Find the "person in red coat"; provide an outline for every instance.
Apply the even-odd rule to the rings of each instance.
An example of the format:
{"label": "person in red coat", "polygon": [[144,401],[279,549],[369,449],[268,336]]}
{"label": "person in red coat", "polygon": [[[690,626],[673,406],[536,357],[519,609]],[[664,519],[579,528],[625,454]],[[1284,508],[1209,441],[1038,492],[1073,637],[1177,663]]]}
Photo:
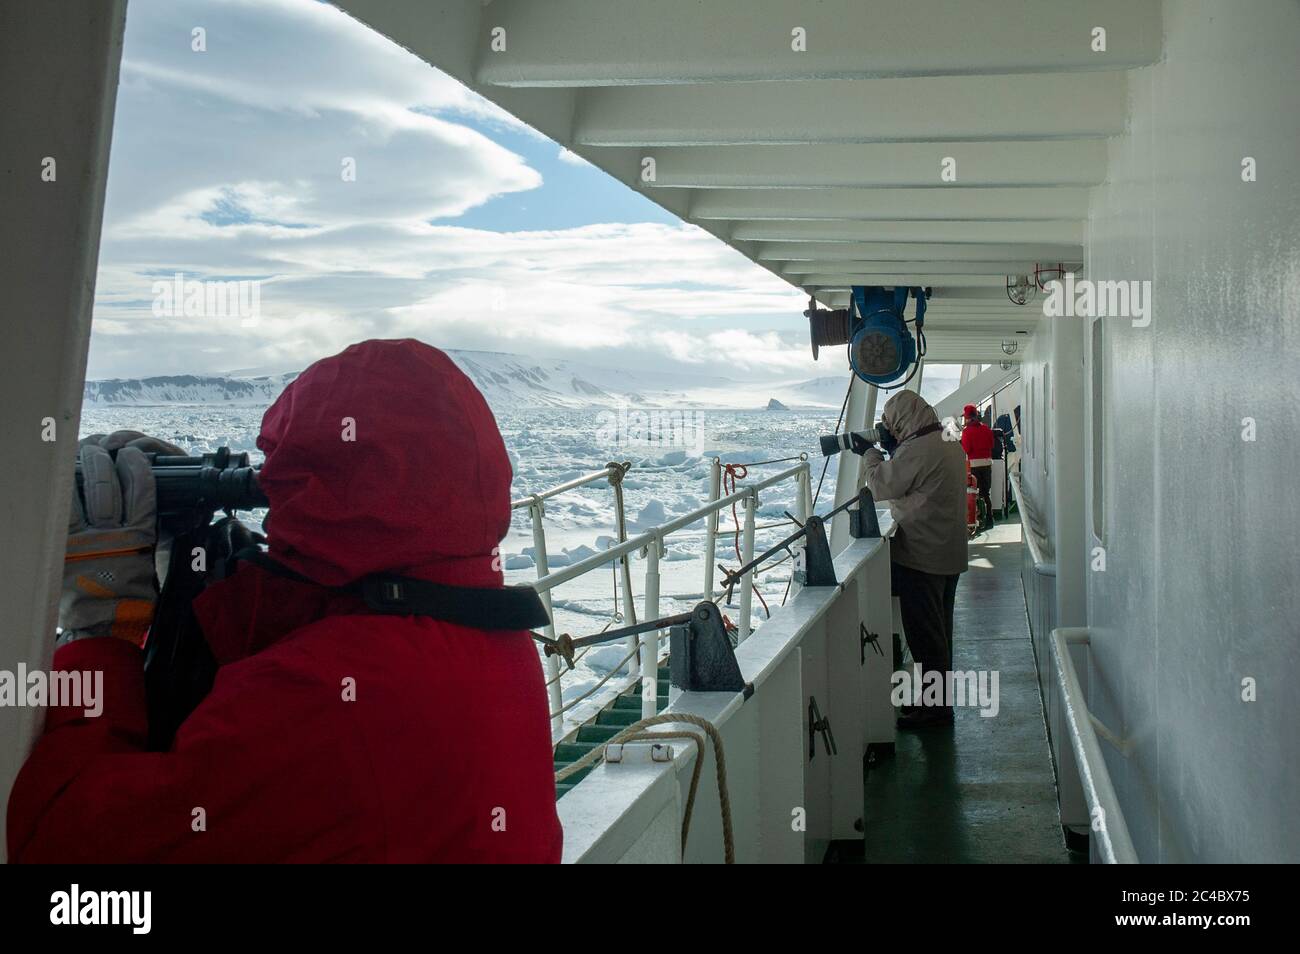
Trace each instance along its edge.
{"label": "person in red coat", "polygon": [[547,701],[538,653],[527,632],[474,629],[423,616],[376,615],[342,585],[381,571],[452,586],[494,589],[504,586],[496,549],[510,521],[511,464],[492,413],[472,382],[442,352],[414,340],[366,341],[311,366],[286,389],[264,416],[257,444],[267,455],[258,480],[270,503],[269,556],[294,572],[280,575],[250,562],[200,594],[193,607],[220,668],[210,693],[183,722],[168,751],[147,751],[146,701],[140,649],[153,597],[153,481],[139,448],[124,445],[112,460],[102,442],[90,441],[80,451],[86,491],[74,501],[55,670],[103,672],[102,713],[56,706],[10,794],[7,835],[10,860],[29,862],[558,862],[561,855]]}
{"label": "person in red coat", "polygon": [[983,524],[978,528],[982,531],[993,526],[993,513],[991,500],[992,458],[995,436],[993,430],[984,424],[975,405],[969,404],[963,409],[964,425],[961,434],[961,444],[968,458],[972,474],[976,481],[979,499],[984,503]]}

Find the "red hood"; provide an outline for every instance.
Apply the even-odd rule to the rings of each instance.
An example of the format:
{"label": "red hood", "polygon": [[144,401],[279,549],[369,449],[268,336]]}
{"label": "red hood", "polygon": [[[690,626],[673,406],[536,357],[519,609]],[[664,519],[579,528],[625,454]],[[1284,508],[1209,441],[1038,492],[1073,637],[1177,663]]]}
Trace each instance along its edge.
{"label": "red hood", "polygon": [[512,469],[493,414],[475,385],[443,352],[414,340],[368,340],[315,363],[287,387],[265,414],[257,444],[266,455],[258,480],[270,503],[270,555],[316,582],[336,586],[382,570],[446,583],[473,586],[499,586],[504,581],[493,552],[509,528]]}
{"label": "red hood", "polygon": [[[415,340],[368,340],[314,364],[288,386],[265,414],[257,444],[267,454],[258,479],[271,507],[268,529],[270,556],[319,584],[334,587],[382,570],[463,587],[496,587],[504,584],[494,550],[509,527],[511,466],[494,417],[479,391],[443,352]],[[322,616],[367,612],[360,599],[270,576],[255,567],[242,567],[234,577],[206,588],[194,604],[207,639],[222,664],[254,652]]]}

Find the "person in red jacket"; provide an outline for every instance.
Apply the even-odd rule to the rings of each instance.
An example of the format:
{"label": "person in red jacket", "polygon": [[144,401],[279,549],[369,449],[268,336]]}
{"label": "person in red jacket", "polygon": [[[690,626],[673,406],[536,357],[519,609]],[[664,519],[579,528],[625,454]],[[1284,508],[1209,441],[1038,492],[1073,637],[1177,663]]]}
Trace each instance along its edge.
{"label": "person in red jacket", "polygon": [[972,474],[976,481],[979,499],[984,505],[980,532],[993,526],[992,505],[991,501],[992,457],[995,437],[991,428],[984,424],[975,405],[967,404],[963,410],[964,424],[961,434],[961,444],[968,458]]}
{"label": "person in red jacket", "polygon": [[546,694],[537,651],[527,632],[477,629],[424,616],[377,615],[344,584],[383,572],[455,587],[497,590],[504,584],[495,549],[509,527],[511,466],[495,420],[479,391],[443,352],[413,340],[362,342],[307,368],[265,413],[257,443],[266,456],[258,481],[270,503],[270,557],[289,572],[276,573],[250,561],[202,592],[193,607],[220,668],[210,692],[182,724],[167,751],[148,751],[145,689],[140,650],[153,589],[153,480],[140,449],[125,445],[114,459],[94,440],[80,451],[86,491],[75,499],[55,670],[103,672],[102,713],[51,707],[45,729],[14,785],[8,807],[8,857],[27,862],[559,862],[561,849]]}

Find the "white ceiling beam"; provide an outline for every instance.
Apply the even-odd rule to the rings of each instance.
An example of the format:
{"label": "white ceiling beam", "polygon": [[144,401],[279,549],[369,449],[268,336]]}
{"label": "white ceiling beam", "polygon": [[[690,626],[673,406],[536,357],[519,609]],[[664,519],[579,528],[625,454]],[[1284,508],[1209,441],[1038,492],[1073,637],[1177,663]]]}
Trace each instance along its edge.
{"label": "white ceiling beam", "polygon": [[1018,332],[1032,330],[1023,323],[1006,320],[964,320],[952,318],[941,320],[931,320],[927,314],[925,326],[927,333],[952,332],[985,336],[999,341],[1008,340],[1016,336]]}
{"label": "white ceiling beam", "polygon": [[1107,155],[1105,140],[1051,140],[944,143],[883,142],[879,143],[660,147],[646,153],[655,159],[655,188],[797,188],[854,187],[881,188],[947,186],[941,175],[950,167],[952,184],[969,187],[1014,186],[1096,186],[1105,179]]}
{"label": "white ceiling beam", "polygon": [[[708,213],[713,193],[735,190],[742,200],[764,190],[848,188],[919,189],[929,183],[938,151],[957,160],[957,179],[945,197],[902,196],[926,211],[903,213],[872,198],[849,202],[855,213],[889,218],[850,221],[831,208],[821,220],[773,220],[771,206],[742,218],[700,219],[700,226],[779,274],[781,263],[811,262],[819,267],[802,275],[874,275],[871,280],[947,278],[957,283],[936,287],[929,313],[937,334],[952,321],[989,329],[993,338],[1018,323],[1032,329],[1041,306],[1015,310],[1002,287],[976,286],[957,262],[1028,263],[1082,260],[1084,218],[1070,192],[1096,183],[1102,139],[1124,129],[1127,79],[1113,70],[1159,58],[1159,4],[1100,2],[1027,6],[1023,0],[989,0],[978,7],[937,0],[898,4],[861,0],[822,0],[817,4],[752,0],[737,17],[734,5],[681,0],[549,0],[545,5],[504,0],[344,0],[336,4],[545,134],[579,152],[624,183],[638,183],[647,144],[658,150],[659,178],[642,193],[679,217],[687,217],[693,199]],[[787,61],[755,56],[753,32],[764,33],[763,11],[806,13],[810,50],[793,73]],[[967,201],[960,193],[1002,189],[1028,200],[1044,186],[1061,186],[1067,194],[1051,200],[1069,207],[1045,220],[1040,204],[1008,219],[981,197],[942,220],[926,202]],[[1110,56],[1080,53],[1068,35],[1079,18],[1107,28]],[[725,79],[772,79],[769,83],[590,88],[605,69],[604,59],[623,72],[615,83],[687,84]],[[551,72],[540,84],[572,88],[530,88],[525,66],[531,56]],[[487,46],[493,28],[507,26],[507,51],[497,55]],[[492,84],[508,62],[518,71],[516,89]],[[865,17],[867,40],[844,27],[852,16]],[[819,302],[846,301],[848,288],[818,292]],[[728,60],[762,76],[726,75]],[[909,263],[865,273],[860,263]],[[672,64],[704,63],[698,76]],[[1026,42],[1038,24],[1049,37]],[[813,17],[825,14],[835,40]],[[559,75],[572,68],[573,85]]]}
{"label": "white ceiling beam", "polygon": [[695,190],[690,193],[689,217],[696,220],[717,219],[758,221],[843,220],[1027,220],[1086,219],[1088,212],[1089,189],[1073,187],[1065,188],[971,189],[956,186],[914,189],[718,190]]}
{"label": "white ceiling beam", "polygon": [[1005,285],[1001,284],[995,287],[983,286],[970,286],[964,284],[934,288],[930,304],[943,307],[949,302],[956,303],[963,307],[974,307],[981,303],[991,303],[998,308],[1020,309],[1031,308],[1034,303],[1024,306],[1013,305],[1007,298]]}
{"label": "white ceiling beam", "polygon": [[1041,313],[1041,308],[1035,306],[1031,303],[1025,306],[1016,306],[1004,297],[999,301],[995,299],[981,300],[932,298],[928,306],[927,314],[946,317],[950,316],[997,319],[1004,318],[1017,321],[1024,321],[1027,314],[1032,314],[1035,321]]}
{"label": "white ceiling beam", "polygon": [[[984,287],[976,288],[950,287],[946,289],[937,287],[927,306],[927,319],[942,319],[1003,321],[1031,330],[1042,316],[1041,303],[1031,302],[1024,306],[1016,306],[1007,300],[1004,289]],[[827,307],[845,307],[850,299],[848,286],[839,288],[828,288],[817,290],[814,298]]]}
{"label": "white ceiling beam", "polygon": [[1126,116],[1126,75],[1117,73],[1045,74],[717,84],[711,85],[588,88],[579,92],[573,140],[586,145],[655,147],[677,145],[887,142],[892,141],[948,142],[1011,139],[1066,139],[1115,136],[1124,132]]}
{"label": "white ceiling beam", "polygon": [[1078,220],[1034,221],[1021,219],[1014,221],[953,221],[949,220],[856,222],[814,221],[773,221],[751,220],[736,222],[730,233],[730,241],[827,242],[951,243],[964,244],[999,243],[1038,243],[1083,245],[1083,222]]}
{"label": "white ceiling beam", "polygon": [[995,336],[965,335],[949,332],[927,334],[927,363],[966,361],[973,363],[996,363],[1004,360],[1014,362],[1023,358],[1023,347],[1013,355],[1009,356],[1002,351],[1001,344],[1002,338]]}
{"label": "white ceiling beam", "polygon": [[836,272],[788,276],[787,280],[805,289],[848,288],[854,285],[898,286],[902,285],[928,287],[996,288],[1005,294],[1005,276],[997,275],[941,274],[932,272],[860,274],[855,272]]}
{"label": "white ceiling beam", "polygon": [[[736,5],[696,0],[496,0],[485,7],[479,43],[489,53],[479,56],[478,83],[531,86],[590,86],[783,79],[805,79],[1126,69],[1155,62],[1161,54],[1160,4],[1141,0],[1029,3],[1019,0],[868,2],[861,0],[746,0],[739,15]],[[491,29],[504,29],[505,49],[490,53]],[[1093,51],[1093,28],[1106,28],[1106,51]],[[793,50],[796,27],[804,31],[806,50]]]}
{"label": "white ceiling beam", "polygon": [[784,276],[797,279],[801,276],[828,272],[852,274],[868,278],[880,275],[932,275],[938,272],[952,276],[965,275],[996,276],[1004,280],[1008,276],[1032,274],[1035,263],[1027,260],[1007,260],[999,262],[957,262],[907,261],[836,260],[831,262],[821,261],[797,261],[779,264],[779,271]]}
{"label": "white ceiling beam", "polygon": [[754,257],[761,262],[773,261],[778,262],[874,261],[985,262],[1031,261],[1040,263],[1083,262],[1083,247],[1079,245],[1041,243],[1037,244],[974,244],[858,242],[853,243],[775,242],[757,244]]}

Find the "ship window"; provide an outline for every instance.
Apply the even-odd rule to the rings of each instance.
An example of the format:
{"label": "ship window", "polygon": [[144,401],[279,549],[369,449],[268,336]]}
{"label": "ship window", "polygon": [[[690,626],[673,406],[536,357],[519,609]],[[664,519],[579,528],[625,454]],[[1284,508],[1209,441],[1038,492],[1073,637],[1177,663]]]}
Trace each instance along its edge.
{"label": "ship window", "polygon": [[1091,421],[1092,527],[1094,538],[1104,543],[1104,440],[1104,378],[1103,324],[1101,318],[1093,319],[1091,341]]}

